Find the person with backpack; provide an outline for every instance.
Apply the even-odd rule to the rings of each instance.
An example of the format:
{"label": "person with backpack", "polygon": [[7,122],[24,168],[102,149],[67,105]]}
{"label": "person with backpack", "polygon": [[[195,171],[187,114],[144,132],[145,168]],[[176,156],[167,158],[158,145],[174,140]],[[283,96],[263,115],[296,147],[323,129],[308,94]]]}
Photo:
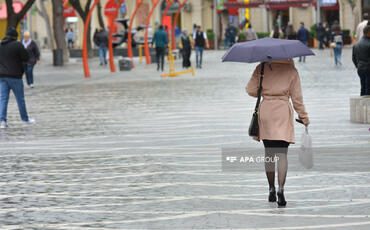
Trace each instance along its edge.
{"label": "person with backpack", "polygon": [[7,118],[7,110],[9,98],[10,91],[13,91],[17,102],[20,115],[22,120],[25,125],[31,125],[35,124],[35,120],[28,117],[24,95],[24,87],[22,78],[24,71],[24,63],[29,62],[29,54],[21,42],[17,41],[18,33],[15,28],[8,28],[5,38],[0,42],[0,128],[4,129],[8,127]]}

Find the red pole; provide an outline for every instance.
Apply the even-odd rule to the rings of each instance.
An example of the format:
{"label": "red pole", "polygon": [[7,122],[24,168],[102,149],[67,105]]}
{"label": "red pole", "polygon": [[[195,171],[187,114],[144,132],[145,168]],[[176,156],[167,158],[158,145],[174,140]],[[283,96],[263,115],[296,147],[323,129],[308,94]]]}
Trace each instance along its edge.
{"label": "red pole", "polygon": [[[137,11],[141,4],[142,4],[143,0],[137,0],[137,3],[134,11],[131,17],[129,27],[127,42],[128,56],[131,60],[133,59],[132,48],[132,27],[133,21],[135,17]],[[132,68],[134,68],[134,63],[132,60]]]}
{"label": "red pole", "polygon": [[178,18],[182,8],[183,8],[187,0],[183,0],[183,1],[180,5],[175,15],[173,23],[171,35],[172,35],[172,50],[175,50],[176,49],[175,34],[175,27],[177,23]]}
{"label": "red pole", "polygon": [[123,0],[119,0],[116,10],[115,16],[110,17],[110,24],[111,26],[109,30],[109,39],[108,43],[109,49],[109,56],[110,66],[111,72],[116,72],[114,62],[114,57],[113,50],[112,39],[114,19],[117,18],[121,4],[125,1]]}
{"label": "red pole", "polygon": [[90,73],[88,63],[87,46],[87,34],[88,26],[90,22],[92,13],[99,0],[94,0],[94,2],[90,9],[89,13],[88,13],[84,27],[84,31],[83,48],[83,63],[85,78],[90,78]]}
{"label": "red pole", "polygon": [[145,33],[144,40],[145,52],[146,60],[147,64],[151,64],[151,60],[150,55],[148,43],[148,32],[150,20],[151,16],[153,13],[160,0],[152,0],[152,7],[147,18],[146,23]]}
{"label": "red pole", "polygon": [[162,19],[161,21],[162,23],[161,24],[165,23],[164,22],[164,18],[167,14],[168,11],[170,7],[174,2],[174,0],[166,0],[166,7],[162,15]]}

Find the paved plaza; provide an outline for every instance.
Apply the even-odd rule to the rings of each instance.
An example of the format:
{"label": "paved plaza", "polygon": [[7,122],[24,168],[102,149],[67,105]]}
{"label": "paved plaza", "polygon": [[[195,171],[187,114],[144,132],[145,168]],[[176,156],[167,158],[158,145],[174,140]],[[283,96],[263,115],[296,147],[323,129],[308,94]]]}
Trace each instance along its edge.
{"label": "paved plaza", "polygon": [[[222,51],[205,51],[203,69],[196,69],[196,76],[186,75],[175,78],[161,78],[154,65],[139,64],[135,59],[136,68],[129,72],[110,73],[108,67],[101,68],[96,59],[90,61],[92,79],[84,79],[81,60],[73,60],[63,68],[51,67],[51,54],[44,53],[41,65],[35,68],[36,88],[25,90],[28,109],[31,117],[37,119],[37,125],[25,128],[20,121],[14,97],[10,101],[8,115],[10,129],[0,131],[0,229],[46,229],[50,230],[71,229],[270,229],[370,229],[370,125],[350,123],[349,118],[349,97],[359,95],[360,89],[359,79],[351,60],[351,49],[346,47],[343,51],[343,67],[336,68],[328,50],[314,50],[316,57],[308,57],[306,63],[295,62],[301,78],[304,100],[311,122],[309,129],[315,148],[361,149],[366,151],[360,156],[350,152],[339,159],[323,158],[314,155],[315,165],[320,167],[307,170],[299,165],[296,152],[288,153],[290,162],[285,191],[288,203],[286,208],[278,208],[276,204],[267,202],[268,186],[263,169],[243,172],[226,172],[221,170],[221,153],[223,148],[262,148],[262,144],[253,140],[246,134],[256,100],[247,95],[244,88],[256,65],[237,63],[221,63]],[[299,148],[303,126],[295,123],[296,145],[291,148]],[[343,170],[329,170],[333,166],[343,165]],[[177,69],[181,67],[181,61],[176,61]]]}

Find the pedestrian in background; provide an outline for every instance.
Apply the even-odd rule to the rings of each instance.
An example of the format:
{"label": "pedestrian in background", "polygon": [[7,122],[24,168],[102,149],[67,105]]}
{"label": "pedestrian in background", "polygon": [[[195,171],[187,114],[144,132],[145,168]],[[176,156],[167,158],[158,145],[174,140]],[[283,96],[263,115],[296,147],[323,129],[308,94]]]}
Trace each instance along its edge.
{"label": "pedestrian in background", "polygon": [[325,33],[324,34],[324,43],[326,47],[326,48],[330,48],[329,45],[329,44],[331,37],[331,32],[330,27],[328,23],[329,22],[324,22],[323,25]]}
{"label": "pedestrian in background", "polygon": [[[309,31],[304,27],[304,23],[302,21],[300,24],[300,29],[298,31],[297,36],[298,40],[302,42],[304,45],[308,46],[309,35]],[[301,57],[299,57],[299,62],[301,62],[303,60],[304,63],[306,59],[306,56]]]}
{"label": "pedestrian in background", "polygon": [[190,59],[192,47],[192,42],[190,37],[187,32],[187,30],[183,30],[182,34],[180,39],[179,46],[181,50],[183,62],[182,63],[183,68],[189,68],[191,67],[191,63]]}
{"label": "pedestrian in background", "polygon": [[157,71],[159,71],[160,67],[161,67],[162,72],[164,69],[164,63],[165,49],[167,48],[168,42],[168,38],[167,34],[164,30],[164,29],[163,25],[160,25],[158,29],[154,34],[152,42],[152,45],[155,44],[156,53],[157,65]]}
{"label": "pedestrian in background", "polygon": [[234,45],[236,41],[237,33],[238,30],[237,29],[231,21],[229,24],[229,25],[226,30],[225,38],[227,41],[227,48],[228,48]]}
{"label": "pedestrian in background", "polygon": [[280,26],[276,24],[274,27],[274,28],[270,33],[270,37],[272,38],[276,38],[280,39],[278,38],[283,38],[283,33],[280,27],[278,27]]}
{"label": "pedestrian in background", "polygon": [[323,26],[321,22],[317,25],[316,30],[316,39],[318,40],[319,44],[319,49],[324,49],[323,45],[324,45],[325,32],[325,28]]}
{"label": "pedestrian in background", "polygon": [[339,25],[335,25],[337,26],[333,27],[333,31],[331,41],[331,47],[333,48],[334,54],[334,58],[335,64],[336,66],[340,65],[340,66],[342,65],[341,61],[343,42],[343,34]]}
{"label": "pedestrian in background", "polygon": [[[273,60],[270,67],[264,68],[263,85],[261,94],[263,99],[259,106],[258,114],[259,136],[255,138],[258,141],[262,140],[265,148],[266,158],[275,159],[274,156],[278,157],[277,170],[278,168],[278,182],[279,188],[277,194],[278,198],[277,202],[279,206],[286,206],[286,201],[284,195],[284,187],[286,179],[288,165],[287,154],[289,145],[295,143],[294,134],[294,118],[293,109],[289,100],[290,98],[293,103],[294,110],[298,113],[298,116],[305,126],[309,125],[309,118],[304,106],[299,75],[295,67],[292,59],[286,60]],[[275,177],[275,161],[265,161],[265,170],[269,185],[269,202],[276,202]],[[259,75],[261,72],[262,64],[258,64],[251,78],[246,87],[246,92],[253,97],[257,97],[260,84],[260,79]]]}
{"label": "pedestrian in background", "polygon": [[363,32],[365,27],[367,26],[369,17],[368,14],[369,13],[364,13],[363,16],[363,20],[362,22],[358,24],[356,31],[356,40],[359,41],[363,36]]}
{"label": "pedestrian in background", "polygon": [[40,63],[40,51],[37,45],[30,37],[30,34],[27,30],[25,33],[24,31],[22,43],[25,48],[28,52],[29,54],[29,58],[27,62],[25,62],[25,68],[24,66],[27,84],[27,85],[32,88],[34,87],[34,79],[33,70],[36,63]]}
{"label": "pedestrian in background", "polygon": [[202,63],[204,47],[209,48],[209,45],[206,33],[205,33],[202,31],[200,26],[197,26],[197,30],[195,34],[193,34],[193,46],[195,47],[196,55],[196,68],[202,68]]}
{"label": "pedestrian in background", "polygon": [[67,43],[69,49],[72,49],[74,44],[74,34],[72,29],[70,27],[67,31],[66,35]]}
{"label": "pedestrian in background", "polygon": [[253,29],[251,24],[249,24],[247,29],[246,30],[245,34],[246,38],[246,41],[250,41],[258,39],[257,35],[254,29]]}
{"label": "pedestrian in background", "polygon": [[368,25],[364,28],[363,33],[363,35],[359,41],[357,41],[353,47],[353,51],[352,58],[353,62],[357,69],[357,72],[360,78],[361,88],[361,90],[360,95],[363,96],[370,95],[370,25]]}
{"label": "pedestrian in background", "polygon": [[30,125],[35,124],[35,120],[28,117],[24,95],[24,87],[23,83],[22,76],[24,72],[24,63],[29,61],[29,54],[24,47],[22,43],[17,41],[18,33],[15,28],[9,28],[6,33],[5,38],[1,41],[0,46],[0,122],[0,128],[8,128],[7,119],[7,110],[9,98],[10,90],[12,90],[15,96],[18,106],[19,111],[21,118],[25,125]]}
{"label": "pedestrian in background", "polygon": [[108,47],[108,39],[109,41],[108,34],[103,27],[96,35],[95,39],[95,42],[99,48],[99,51],[100,65],[107,65],[107,59],[106,59]]}
{"label": "pedestrian in background", "polygon": [[296,40],[297,36],[295,31],[291,22],[289,22],[287,27],[286,30],[286,38],[289,40]]}

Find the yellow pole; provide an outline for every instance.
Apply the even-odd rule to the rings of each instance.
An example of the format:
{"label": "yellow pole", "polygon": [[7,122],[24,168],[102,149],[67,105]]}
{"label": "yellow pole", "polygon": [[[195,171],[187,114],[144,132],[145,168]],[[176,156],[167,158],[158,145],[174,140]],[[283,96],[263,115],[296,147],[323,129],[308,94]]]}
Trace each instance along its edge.
{"label": "yellow pole", "polygon": [[[249,8],[245,8],[245,19],[247,19],[247,23],[245,24],[245,28],[248,28],[249,24],[250,16],[250,10]],[[245,5],[246,4],[249,4],[250,0],[244,0]]]}

